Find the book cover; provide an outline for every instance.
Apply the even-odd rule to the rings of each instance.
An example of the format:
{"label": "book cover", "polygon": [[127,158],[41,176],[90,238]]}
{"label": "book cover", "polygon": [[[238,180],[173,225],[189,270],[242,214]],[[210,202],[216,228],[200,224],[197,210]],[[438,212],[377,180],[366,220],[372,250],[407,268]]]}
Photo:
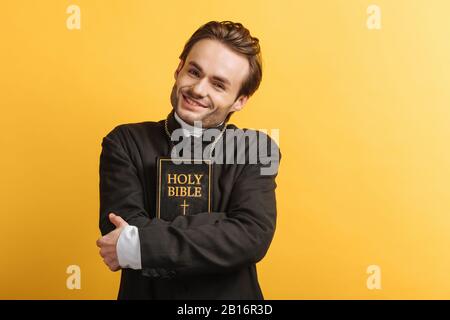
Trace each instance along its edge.
{"label": "book cover", "polygon": [[193,215],[202,212],[211,212],[211,192],[212,164],[210,160],[193,160],[189,163],[175,163],[170,157],[157,157],[157,193],[156,216],[161,219],[171,221],[179,215]]}

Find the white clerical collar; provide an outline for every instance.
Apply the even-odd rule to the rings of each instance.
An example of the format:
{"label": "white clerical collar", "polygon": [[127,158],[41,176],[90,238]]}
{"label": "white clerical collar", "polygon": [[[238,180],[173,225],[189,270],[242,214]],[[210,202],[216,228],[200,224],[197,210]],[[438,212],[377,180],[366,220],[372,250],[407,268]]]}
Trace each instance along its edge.
{"label": "white clerical collar", "polygon": [[[185,136],[189,136],[200,137],[205,129],[205,128],[200,127],[196,127],[191,125],[187,123],[182,119],[178,115],[175,111],[174,113],[174,116],[176,120],[181,126],[183,130],[183,132]],[[223,124],[223,121],[222,123],[217,126],[219,126]]]}

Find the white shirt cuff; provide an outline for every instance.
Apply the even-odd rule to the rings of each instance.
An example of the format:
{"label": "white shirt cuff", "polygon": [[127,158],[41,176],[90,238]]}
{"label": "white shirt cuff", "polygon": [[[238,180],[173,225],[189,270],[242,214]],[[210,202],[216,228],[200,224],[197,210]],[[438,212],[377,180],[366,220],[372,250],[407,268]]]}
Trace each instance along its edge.
{"label": "white shirt cuff", "polygon": [[124,228],[119,237],[116,248],[119,264],[122,268],[129,268],[137,270],[142,269],[141,262],[141,256],[139,235],[137,227],[128,225]]}

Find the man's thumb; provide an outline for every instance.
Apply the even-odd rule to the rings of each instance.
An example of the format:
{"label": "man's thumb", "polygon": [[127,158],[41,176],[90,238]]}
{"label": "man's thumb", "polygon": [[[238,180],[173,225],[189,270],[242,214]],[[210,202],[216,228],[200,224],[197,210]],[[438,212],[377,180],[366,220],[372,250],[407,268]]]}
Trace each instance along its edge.
{"label": "man's thumb", "polygon": [[110,213],[109,216],[110,221],[118,228],[128,225],[128,223],[119,216],[115,215],[114,213]]}

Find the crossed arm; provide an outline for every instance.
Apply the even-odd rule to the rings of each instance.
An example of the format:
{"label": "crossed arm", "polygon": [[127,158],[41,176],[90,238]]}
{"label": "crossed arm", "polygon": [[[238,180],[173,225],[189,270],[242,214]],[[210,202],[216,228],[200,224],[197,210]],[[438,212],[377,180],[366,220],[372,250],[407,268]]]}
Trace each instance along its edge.
{"label": "crossed arm", "polygon": [[[179,216],[172,221],[166,221],[158,219],[150,219],[144,208],[143,188],[139,179],[137,169],[120,142],[120,134],[116,132],[104,138],[100,164],[100,227],[103,237],[96,241],[100,249],[100,253],[111,270],[116,271],[121,268],[117,255],[117,243],[122,232],[127,224],[138,227],[142,269],[146,275],[165,273],[182,275],[224,272],[249,264],[256,263],[264,257],[273,237],[276,220],[275,175],[261,175],[260,164],[245,164],[233,187],[227,212],[200,213],[192,216]],[[111,211],[116,214],[110,216]]]}

